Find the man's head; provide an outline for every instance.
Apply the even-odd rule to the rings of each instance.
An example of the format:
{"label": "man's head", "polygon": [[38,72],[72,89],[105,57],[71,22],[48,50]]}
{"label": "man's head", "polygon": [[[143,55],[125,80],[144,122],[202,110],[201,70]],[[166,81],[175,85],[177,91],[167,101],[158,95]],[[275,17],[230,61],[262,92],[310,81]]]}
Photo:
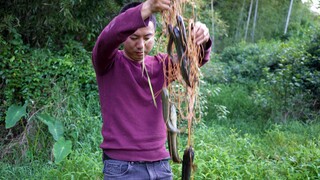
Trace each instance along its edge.
{"label": "man's head", "polygon": [[[151,15],[149,23],[147,27],[140,28],[136,30],[133,34],[131,34],[123,44],[124,46],[124,50],[125,56],[132,60],[137,62],[142,61],[145,56],[151,51],[154,45],[155,28],[156,24],[156,20],[154,15]],[[135,7],[142,3],[138,2],[134,2],[136,3],[131,3],[126,5],[121,9],[120,13],[124,12],[129,9],[133,7]]]}

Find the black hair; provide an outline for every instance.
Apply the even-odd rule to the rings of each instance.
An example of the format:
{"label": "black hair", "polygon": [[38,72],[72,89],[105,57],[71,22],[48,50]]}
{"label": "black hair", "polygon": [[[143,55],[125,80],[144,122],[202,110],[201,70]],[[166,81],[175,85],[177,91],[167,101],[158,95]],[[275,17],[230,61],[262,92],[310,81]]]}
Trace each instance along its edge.
{"label": "black hair", "polygon": [[[129,3],[123,6],[122,9],[121,9],[119,14],[120,14],[131,8],[135,7],[141,4],[143,2],[132,2],[130,3]],[[153,14],[148,18],[150,18],[149,20],[153,23],[154,27],[154,29],[156,29],[156,25],[157,23],[156,18],[154,14]]]}

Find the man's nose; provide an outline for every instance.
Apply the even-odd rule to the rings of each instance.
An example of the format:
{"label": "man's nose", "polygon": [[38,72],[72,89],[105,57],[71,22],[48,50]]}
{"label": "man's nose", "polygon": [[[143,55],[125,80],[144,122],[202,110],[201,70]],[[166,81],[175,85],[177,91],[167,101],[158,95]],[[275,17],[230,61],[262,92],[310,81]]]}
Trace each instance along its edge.
{"label": "man's nose", "polygon": [[136,44],[137,48],[142,49],[144,47],[144,43],[145,43],[143,39],[139,39]]}

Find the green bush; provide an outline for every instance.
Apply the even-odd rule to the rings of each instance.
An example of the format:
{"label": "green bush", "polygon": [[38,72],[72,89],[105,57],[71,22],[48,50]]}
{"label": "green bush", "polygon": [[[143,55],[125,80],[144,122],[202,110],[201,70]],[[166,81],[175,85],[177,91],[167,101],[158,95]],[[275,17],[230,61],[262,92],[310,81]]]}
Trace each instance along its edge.
{"label": "green bush", "polygon": [[205,122],[209,124],[214,123],[220,124],[221,123],[227,122],[231,125],[238,127],[246,126],[249,121],[252,127],[250,130],[251,133],[258,132],[261,127],[268,127],[271,116],[272,105],[261,102],[257,102],[258,97],[254,96],[255,92],[249,89],[248,87],[241,84],[229,84],[231,85],[216,84],[210,88],[212,93],[214,89],[218,87],[219,91],[216,95],[213,93],[207,96],[208,102],[207,116],[205,116]]}
{"label": "green bush", "polygon": [[82,42],[89,50],[93,46],[94,40],[107,23],[117,14],[121,5],[128,1],[111,1],[107,0],[99,1],[83,0],[79,1],[75,0],[62,0],[54,1],[50,0],[45,2],[39,1],[23,1],[7,1],[1,2],[0,10],[0,33],[8,40],[10,40],[12,35],[16,32],[22,35],[22,39],[25,44],[28,44],[32,47],[39,47],[41,48],[50,46],[51,48],[60,49],[70,40],[76,40]]}
{"label": "green bush", "polygon": [[91,56],[80,44],[72,41],[66,45],[63,51],[56,53],[54,53],[48,49],[34,49],[21,44],[21,39],[17,38],[18,44],[16,45],[12,42],[7,42],[0,38],[2,46],[5,47],[0,54],[2,61],[0,65],[1,85],[2,92],[0,91],[2,115],[9,105],[14,104],[22,104],[26,101],[32,102],[33,109],[39,108],[48,103],[48,99],[52,94],[52,89],[56,86],[68,88],[75,94],[80,93],[90,96],[96,92],[95,74],[91,64]]}
{"label": "green bush", "polygon": [[[51,137],[47,131],[46,127],[32,119],[36,114],[53,106],[63,108],[61,104],[68,99],[67,94],[74,96],[80,96],[86,99],[91,98],[97,98],[97,88],[94,71],[91,62],[91,55],[83,47],[80,43],[71,41],[65,45],[64,49],[55,53],[48,49],[35,49],[22,44],[21,37],[17,36],[15,40],[7,42],[0,38],[1,47],[4,47],[0,54],[1,58],[0,69],[0,123],[1,127],[0,132],[1,137],[7,137],[0,144],[9,147],[13,147],[20,144],[16,150],[12,148],[2,151],[1,158],[5,153],[12,154],[15,150],[18,155],[22,153],[25,160],[40,159],[47,159],[50,154],[51,142],[38,136]],[[27,114],[15,127],[9,129],[5,129],[4,120],[7,109],[13,104],[22,105],[28,101]],[[40,145],[48,151],[38,152],[39,157],[35,155]],[[59,89],[59,93],[62,97],[58,100],[62,102],[57,102],[57,89]],[[67,132],[67,140],[72,132]],[[26,142],[22,137],[28,137]],[[54,113],[52,117],[57,117]],[[56,109],[51,112],[58,111]]]}
{"label": "green bush", "polygon": [[285,121],[289,116],[306,121],[313,119],[319,115],[320,90],[319,51],[320,51],[319,40],[319,28],[310,28],[305,30],[296,36],[292,36],[289,40],[284,42],[278,41],[272,41],[266,42],[262,41],[256,44],[251,44],[241,43],[234,46],[226,48],[220,55],[216,55],[212,61],[208,63],[208,66],[204,68],[204,78],[211,83],[236,83],[245,85],[250,93],[257,99],[252,99],[256,102],[264,103],[257,106],[267,107],[272,107],[272,113],[273,117],[279,116],[281,121]]}

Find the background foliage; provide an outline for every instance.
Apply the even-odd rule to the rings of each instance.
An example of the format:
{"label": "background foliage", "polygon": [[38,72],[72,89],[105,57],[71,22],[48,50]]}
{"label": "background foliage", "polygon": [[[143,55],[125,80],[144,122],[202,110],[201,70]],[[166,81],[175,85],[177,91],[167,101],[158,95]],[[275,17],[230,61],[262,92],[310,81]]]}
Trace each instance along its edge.
{"label": "background foliage", "polygon": [[34,1],[21,0],[17,1],[1,1],[1,7],[0,16],[2,20],[1,33],[7,39],[11,39],[18,33],[25,44],[28,44],[33,47],[42,47],[63,48],[65,43],[67,43],[71,39],[82,42],[87,47],[91,47],[93,44],[96,37],[100,32],[104,26],[114,16],[118,13],[119,6],[120,6],[129,1],[113,1],[103,0],[99,1],[79,0],[70,0],[46,1],[46,2],[34,0]]}

